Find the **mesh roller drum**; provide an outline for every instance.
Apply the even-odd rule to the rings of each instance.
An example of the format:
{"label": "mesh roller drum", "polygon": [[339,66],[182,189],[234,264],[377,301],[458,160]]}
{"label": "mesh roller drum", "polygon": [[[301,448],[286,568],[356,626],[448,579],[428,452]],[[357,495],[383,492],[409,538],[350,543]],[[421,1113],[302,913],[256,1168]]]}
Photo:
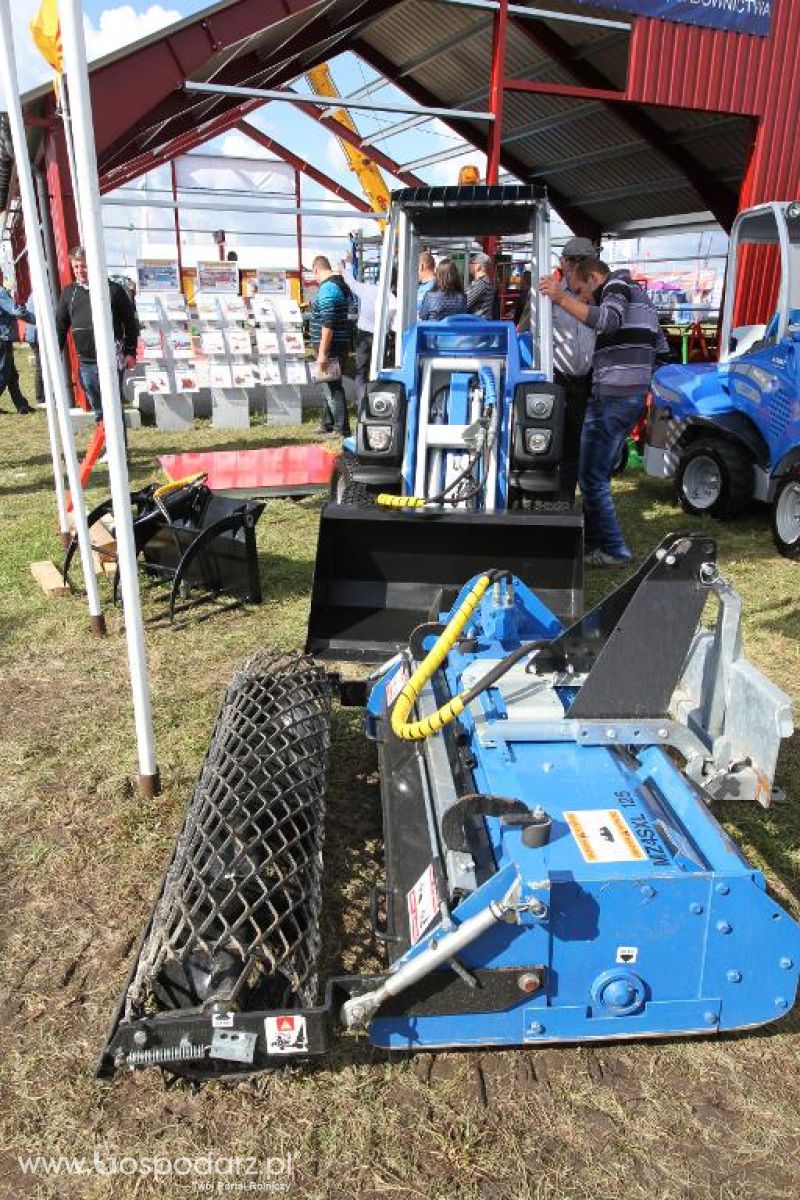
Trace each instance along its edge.
{"label": "mesh roller drum", "polygon": [[173,858],[126,997],[126,1019],[160,1011],[214,1006],[278,1008],[312,1003],[316,992],[326,777],[330,742],[330,690],[326,675],[307,657],[258,653],[241,666],[228,688]]}

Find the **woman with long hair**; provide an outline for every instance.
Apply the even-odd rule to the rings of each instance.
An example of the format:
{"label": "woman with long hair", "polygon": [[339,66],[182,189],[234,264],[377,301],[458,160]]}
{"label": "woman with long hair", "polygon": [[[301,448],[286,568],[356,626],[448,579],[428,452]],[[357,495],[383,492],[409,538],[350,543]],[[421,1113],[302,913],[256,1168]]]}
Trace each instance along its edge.
{"label": "woman with long hair", "polygon": [[461,274],[451,258],[442,258],[435,268],[435,280],[433,288],[424,295],[419,315],[420,320],[440,320],[448,316],[466,312],[467,304]]}

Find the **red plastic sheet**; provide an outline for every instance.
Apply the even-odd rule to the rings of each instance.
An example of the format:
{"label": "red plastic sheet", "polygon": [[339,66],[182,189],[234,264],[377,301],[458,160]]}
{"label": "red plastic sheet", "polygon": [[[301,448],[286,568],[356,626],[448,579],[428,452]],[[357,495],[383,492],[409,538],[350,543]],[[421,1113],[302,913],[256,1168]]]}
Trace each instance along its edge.
{"label": "red plastic sheet", "polygon": [[330,447],[315,445],[293,445],[281,447],[235,451],[193,452],[162,456],[159,461],[170,482],[202,471],[208,473],[207,485],[214,491],[245,496],[262,496],[301,495],[328,489],[337,452]]}

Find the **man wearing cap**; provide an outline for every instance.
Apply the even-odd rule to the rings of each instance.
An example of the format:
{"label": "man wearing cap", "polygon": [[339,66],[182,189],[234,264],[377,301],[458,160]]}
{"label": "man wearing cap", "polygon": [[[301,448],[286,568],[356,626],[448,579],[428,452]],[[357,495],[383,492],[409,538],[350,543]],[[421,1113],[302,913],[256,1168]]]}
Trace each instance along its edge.
{"label": "man wearing cap", "polygon": [[540,292],[596,333],[592,388],[581,444],[580,475],[588,565],[600,567],[627,566],[633,559],[615,510],[610,478],[626,435],[643,413],[655,365],[668,358],[669,350],[655,307],[627,270],[614,270],[598,258],[588,258],[574,266],[571,278],[572,292],[565,292],[555,277],[544,277],[539,284]]}
{"label": "man wearing cap", "polygon": [[472,281],[466,291],[467,312],[491,320],[495,314],[495,296],[494,287],[487,271],[491,261],[487,254],[481,252],[471,255],[469,268]]}
{"label": "man wearing cap", "polygon": [[[565,397],[565,412],[564,435],[561,475],[563,494],[570,504],[574,504],[578,473],[582,429],[591,390],[592,374],[592,362],[595,346],[595,332],[583,324],[563,307],[553,304],[553,336],[554,380],[563,389]],[[574,295],[571,285],[572,272],[576,265],[595,255],[595,248],[590,240],[584,237],[572,237],[565,244],[560,257],[561,287],[565,294]]]}

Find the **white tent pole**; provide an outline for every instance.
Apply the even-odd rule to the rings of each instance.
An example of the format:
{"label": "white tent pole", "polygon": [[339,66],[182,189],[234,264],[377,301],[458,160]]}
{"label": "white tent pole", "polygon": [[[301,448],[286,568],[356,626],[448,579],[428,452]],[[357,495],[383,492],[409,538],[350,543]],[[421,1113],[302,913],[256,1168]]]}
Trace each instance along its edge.
{"label": "white tent pole", "polygon": [[[58,430],[57,406],[54,387],[45,349],[40,339],[38,339],[39,368],[42,376],[56,495],[56,503],[60,536],[64,550],[68,548],[71,538],[70,526],[66,502],[62,462],[62,451]],[[53,286],[56,275],[53,258],[51,238],[52,234],[48,204],[47,188],[41,171],[32,166],[31,170],[38,203],[38,212],[44,247],[46,269],[50,286],[50,296],[54,300]],[[61,360],[57,366],[61,370]]]}
{"label": "white tent pole", "polygon": [[110,480],[137,743],[140,790],[151,795],[160,790],[152,725],[151,700],[139,589],[119,381],[111,312],[97,169],[97,163],[83,25],[82,4],[77,0],[62,0],[59,6],[64,62],[69,88],[77,183],[87,261],[93,327],[100,384]]}
{"label": "white tent pole", "polygon": [[28,258],[36,308],[37,328],[55,391],[62,444],[64,451],[70,488],[73,500],[77,535],[86,588],[91,627],[95,633],[105,634],[105,621],[102,613],[87,520],[87,515],[69,412],[70,403],[60,358],[50,286],[48,282],[43,244],[22,115],[8,0],[0,0],[0,80],[2,84],[15,154],[15,164],[27,238]]}
{"label": "white tent pole", "polygon": [[56,496],[56,503],[61,541],[65,549],[71,539],[62,468],[61,446],[59,439],[54,388],[44,345],[39,342],[39,358],[42,375],[50,445],[52,458]]}
{"label": "white tent pole", "polygon": [[82,244],[84,237],[82,216],[78,194],[77,177],[71,115],[70,111],[68,81],[63,73],[60,77],[60,102],[62,121],[62,126],[65,140],[70,178],[73,191],[73,199],[80,240]]}

